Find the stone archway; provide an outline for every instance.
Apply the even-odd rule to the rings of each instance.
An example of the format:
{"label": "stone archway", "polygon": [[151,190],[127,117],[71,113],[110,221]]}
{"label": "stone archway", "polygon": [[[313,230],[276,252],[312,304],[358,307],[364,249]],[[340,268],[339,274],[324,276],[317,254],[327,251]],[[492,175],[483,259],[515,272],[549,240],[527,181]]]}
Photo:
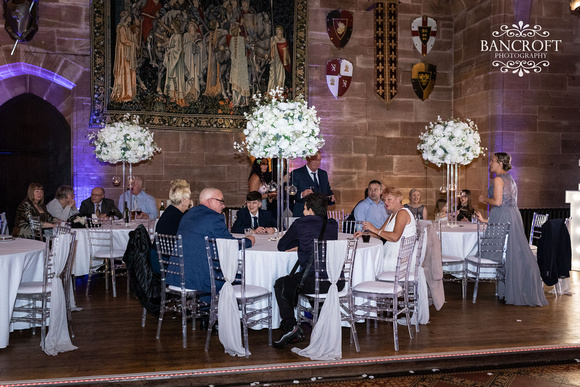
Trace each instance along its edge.
{"label": "stone archway", "polygon": [[71,184],[71,132],[70,127],[63,115],[53,105],[41,98],[31,93],[25,93],[11,99],[0,106],[0,168],[3,172],[0,178],[0,201],[5,207],[2,211],[6,210],[9,225],[12,229],[16,208],[25,196],[28,185],[32,182],[43,184],[45,191],[45,201],[50,198],[61,184]]}

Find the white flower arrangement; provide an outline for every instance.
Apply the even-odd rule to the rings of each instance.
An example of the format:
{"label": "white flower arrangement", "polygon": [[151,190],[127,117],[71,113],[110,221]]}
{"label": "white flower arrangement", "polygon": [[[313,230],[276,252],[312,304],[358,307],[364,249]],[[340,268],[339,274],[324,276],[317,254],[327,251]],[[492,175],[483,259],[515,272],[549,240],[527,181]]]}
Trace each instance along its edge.
{"label": "white flower arrangement", "polygon": [[470,120],[462,121],[458,119],[453,119],[445,121],[438,117],[437,122],[432,122],[426,127],[427,131],[423,133],[419,136],[420,142],[417,147],[422,154],[423,159],[439,166],[443,164],[456,164],[467,165],[484,153],[484,149],[480,145],[480,137],[476,124]]}
{"label": "white flower arrangement", "polygon": [[284,99],[282,88],[275,88],[268,93],[270,98],[263,102],[260,94],[252,96],[257,105],[250,113],[246,113],[247,125],[243,132],[246,137],[242,144],[234,143],[234,148],[240,152],[246,151],[252,156],[259,158],[299,158],[313,155],[324,145],[324,141],[321,137],[319,128],[320,120],[314,107],[308,108],[306,101],[300,95],[294,102]]}
{"label": "white flower arrangement", "polygon": [[131,116],[126,113],[121,121],[110,123],[96,133],[89,135],[89,139],[95,148],[94,152],[98,160],[105,162],[114,164],[120,162],[126,162],[134,164],[144,160],[148,160],[152,158],[154,154],[161,151],[153,139],[153,134],[148,128],[144,128],[139,125],[138,116]]}

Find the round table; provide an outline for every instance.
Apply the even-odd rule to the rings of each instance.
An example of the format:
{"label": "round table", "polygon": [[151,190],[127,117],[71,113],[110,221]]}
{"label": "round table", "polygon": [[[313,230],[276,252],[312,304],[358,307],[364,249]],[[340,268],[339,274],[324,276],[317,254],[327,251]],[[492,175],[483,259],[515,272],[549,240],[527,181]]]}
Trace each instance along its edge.
{"label": "round table", "polygon": [[[290,273],[297,259],[297,252],[277,251],[277,241],[271,240],[274,235],[256,235],[256,243],[250,248],[246,249],[246,284],[261,286],[271,290],[273,299],[272,316],[272,328],[277,329],[281,322],[273,287],[276,280],[281,277]],[[353,268],[353,285],[368,280],[374,280],[375,276],[382,267],[382,242],[372,237],[370,243],[365,243],[359,240]],[[351,238],[352,234],[345,234],[339,233],[339,239]],[[255,326],[255,329],[262,329],[268,326]],[[237,237],[243,237],[243,235],[233,234]]]}
{"label": "round table", "polygon": [[441,236],[442,250],[442,254],[447,255],[456,256],[464,258],[470,255],[474,255],[477,251],[477,226],[478,225],[466,222],[460,222],[454,227],[450,227],[446,225],[441,225],[442,238]]}
{"label": "round table", "polygon": [[[76,247],[72,270],[72,274],[76,276],[82,276],[89,273],[90,259],[90,246],[87,228],[79,228],[72,230],[76,232]],[[120,221],[113,221],[112,227],[113,233],[113,249],[120,250],[125,250],[129,240],[129,233],[135,229],[139,224],[143,224],[146,228],[153,227],[155,223],[154,219],[152,222],[142,221],[132,221],[128,224],[126,224],[121,219]]]}
{"label": "round table", "polygon": [[13,240],[0,240],[0,348],[4,348],[8,346],[10,329],[11,331],[10,322],[18,288],[22,281],[37,281],[42,279],[44,265],[43,254],[46,243],[30,239],[17,238]]}

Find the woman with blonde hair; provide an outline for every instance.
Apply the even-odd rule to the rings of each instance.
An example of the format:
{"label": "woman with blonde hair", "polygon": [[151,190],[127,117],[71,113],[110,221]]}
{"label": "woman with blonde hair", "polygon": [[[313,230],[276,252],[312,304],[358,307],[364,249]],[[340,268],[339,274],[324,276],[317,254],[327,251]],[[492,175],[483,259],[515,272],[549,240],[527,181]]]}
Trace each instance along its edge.
{"label": "woman with blonde hair", "polygon": [[410,210],[413,215],[416,219],[427,219],[428,214],[425,205],[420,204],[421,200],[421,191],[415,188],[412,188],[409,193],[409,203],[404,205],[404,207]]}
{"label": "woman with blonde hair", "polygon": [[55,224],[58,220],[51,215],[44,204],[44,193],[43,186],[38,183],[31,183],[28,188],[26,197],[20,204],[17,209],[14,228],[12,232],[12,236],[33,239],[33,235],[29,218],[31,216],[38,216],[42,224],[42,228],[53,228]]}
{"label": "woman with blonde hair", "polygon": [[176,235],[181,219],[186,211],[189,209],[191,202],[191,192],[189,183],[181,179],[171,181],[171,187],[169,193],[169,204],[158,221],[156,227],[156,232],[168,235]]}
{"label": "woman with blonde hair", "polygon": [[[370,222],[363,222],[363,230],[367,230],[376,237],[387,240],[383,247],[383,256],[384,258],[382,270],[395,270],[399,251],[401,237],[408,237],[416,235],[416,221],[410,210],[404,207],[402,203],[403,195],[399,188],[390,186],[383,191],[383,198],[386,207],[390,215],[381,227],[377,228]],[[363,232],[357,232],[354,236],[359,237]]]}

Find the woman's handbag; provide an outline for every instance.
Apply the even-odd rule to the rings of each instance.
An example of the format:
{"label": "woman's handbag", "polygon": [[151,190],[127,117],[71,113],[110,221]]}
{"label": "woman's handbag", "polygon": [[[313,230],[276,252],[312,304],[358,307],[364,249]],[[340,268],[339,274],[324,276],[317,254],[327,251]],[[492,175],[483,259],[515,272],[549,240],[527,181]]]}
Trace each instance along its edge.
{"label": "woman's handbag", "polygon": [[[312,266],[315,255],[314,249],[311,256],[311,257],[307,266],[304,271],[300,283],[293,277],[299,266],[299,260],[297,261],[289,275],[281,277],[276,281],[276,287],[281,287],[281,295],[283,299],[290,303],[293,307],[297,306],[299,294],[304,285],[305,280]],[[323,225],[318,240],[322,240],[324,235],[327,223],[327,218],[323,217]]]}

